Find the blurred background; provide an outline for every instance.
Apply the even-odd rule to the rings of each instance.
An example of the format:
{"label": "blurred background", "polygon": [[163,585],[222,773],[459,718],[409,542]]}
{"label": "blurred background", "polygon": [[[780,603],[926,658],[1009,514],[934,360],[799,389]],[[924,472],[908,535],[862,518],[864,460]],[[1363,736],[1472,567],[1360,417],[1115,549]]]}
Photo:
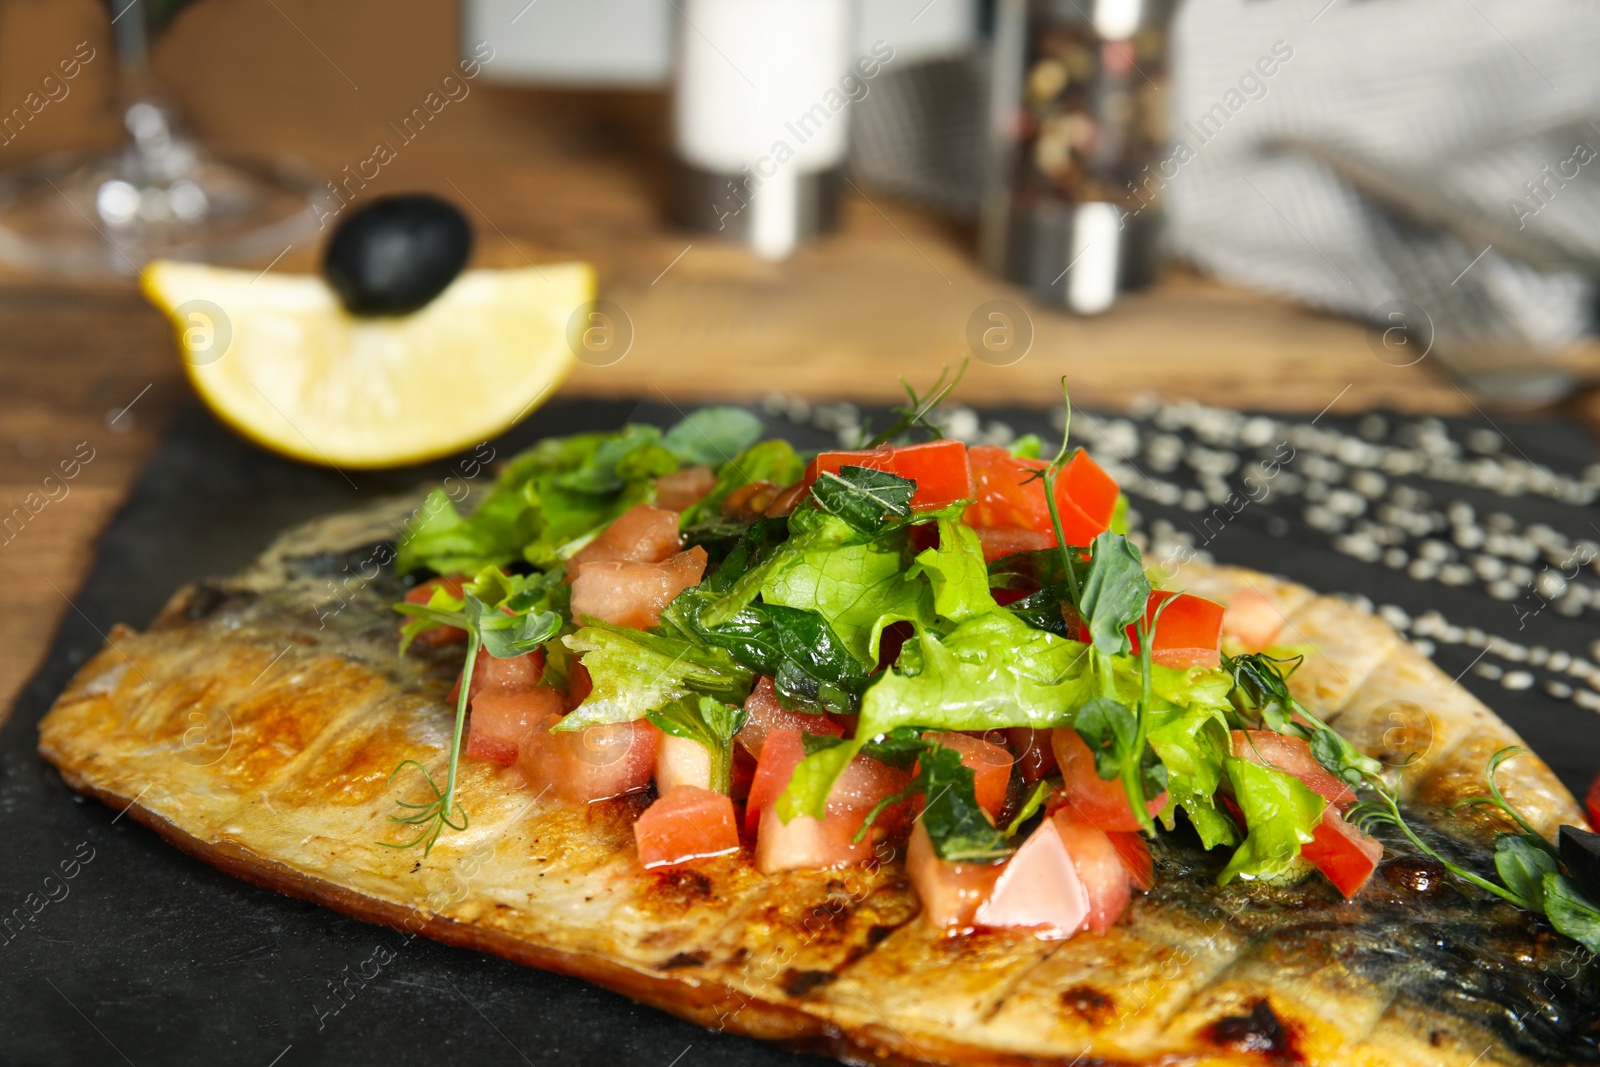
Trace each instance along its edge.
{"label": "blurred background", "polygon": [[[118,238],[119,221],[145,226],[153,206],[181,224],[205,184],[155,174],[167,200],[138,202],[137,180],[82,200],[28,170],[53,153],[128,142],[159,173],[170,114],[212,155],[248,157],[286,183],[275,195],[321,200],[297,219],[280,203],[271,224],[177,254],[310,271],[340,206],[389,191],[427,189],[458,203],[479,228],[478,260],[503,265],[573,258],[597,264],[603,295],[625,310],[638,343],[617,368],[580,367],[571,390],[629,393],[651,383],[674,395],[748,393],[753,385],[835,396],[889,395],[897,377],[960,358],[987,302],[1004,299],[1032,348],[1003,373],[974,369],[969,397],[1025,401],[1068,369],[1081,398],[1116,402],[1145,389],[1251,406],[1318,410],[1348,384],[1339,405],[1468,410],[1461,391],[1497,403],[1577,405],[1596,372],[1593,326],[1600,98],[1600,15],[1575,3],[1477,0],[829,0],[589,0],[343,0],[0,0],[0,201],[5,354],[31,364],[51,345],[115,336],[124,362],[161,348],[161,327],[125,283],[85,275],[128,273],[139,252],[62,250],[38,236],[39,199],[66,223]],[[146,98],[172,110],[125,111]],[[148,50],[126,32],[147,23]]]}
{"label": "blurred background", "polygon": [[311,274],[341,214],[388,192],[430,191],[458,205],[475,227],[474,265],[501,268],[579,259],[594,264],[627,358],[580,359],[559,394],[695,401],[716,397],[883,401],[972,356],[960,398],[968,404],[1053,405],[1065,374],[1076,402],[1112,411],[1151,397],[1316,417],[1385,411],[1496,420],[1530,416],[1600,426],[1594,280],[1600,275],[1600,10],[1568,0],[578,0],[0,0],[0,491],[18,500],[37,487],[38,470],[87,441],[97,456],[71,488],[80,503],[38,517],[54,534],[7,542],[6,566],[58,612],[81,575],[95,536],[190,393],[168,325],[137,291],[134,272],[152,254]]}

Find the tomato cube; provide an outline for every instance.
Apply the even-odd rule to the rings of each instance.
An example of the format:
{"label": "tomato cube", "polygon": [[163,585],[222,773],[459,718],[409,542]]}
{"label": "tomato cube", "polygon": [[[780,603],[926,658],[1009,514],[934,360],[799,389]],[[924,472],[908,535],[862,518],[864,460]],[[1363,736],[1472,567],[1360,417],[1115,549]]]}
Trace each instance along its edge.
{"label": "tomato cube", "polygon": [[611,562],[659,563],[678,553],[681,543],[678,512],[641,504],[635,506],[612,522],[601,534],[571,557],[566,564],[566,581],[573,582],[585,563]]}
{"label": "tomato cube", "polygon": [[1013,762],[1012,754],[1002,746],[964,734],[951,732],[926,734],[927,739],[958,752],[963,765],[974,773],[976,798],[979,805],[993,818],[997,818],[1006,801]]}
{"label": "tomato cube", "polygon": [[1038,551],[1054,547],[1055,541],[1053,533],[1009,526],[1003,527],[977,527],[977,532],[985,560],[990,563],[1007,556],[1022,552]]}
{"label": "tomato cube", "polygon": [[855,466],[884,471],[916,481],[916,489],[910,505],[913,510],[937,510],[956,502],[974,499],[973,473],[969,463],[967,446],[959,441],[946,439],[902,446],[884,446],[874,450],[822,452],[808,464],[803,482],[808,489],[823,472],[837,474],[843,466]]}
{"label": "tomato cube", "polygon": [[799,815],[785,824],[777,815],[774,804],[787,787],[797,765],[805,755],[800,731],[777,729],[767,736],[751,787],[746,809],[746,831],[757,833],[757,864],[763,872],[842,866],[869,857],[876,835],[888,831],[903,815],[904,807],[899,804],[879,815],[872,832],[857,842],[853,840],[869,813],[881,800],[903,789],[910,775],[858,755],[840,776],[830,792],[824,820]]}
{"label": "tomato cube", "polygon": [[[539,649],[514,657],[499,659],[481,648],[474,660],[473,678],[469,691],[469,703],[475,701],[479,694],[487,690],[518,692],[537,687],[542,680],[545,662],[544,652]],[[449,696],[449,701],[453,706],[459,695],[460,682],[459,677]]]}
{"label": "tomato cube", "polygon": [[1131,900],[1129,872],[1120,851],[1107,834],[1091,825],[1074,818],[1069,810],[1060,810],[1051,819],[1063,842],[1088,899],[1088,911],[1084,921],[1088,928],[1099,935],[1105,933],[1125,912]]}
{"label": "tomato cube", "polygon": [[1302,857],[1316,866],[1334,885],[1346,899],[1352,898],[1369,880],[1383,855],[1383,847],[1380,843],[1345,820],[1330,806],[1313,832],[1313,840],[1302,847]]}
{"label": "tomato cube", "polygon": [[[1051,547],[1056,542],[1045,494],[1042,473],[1048,465],[1046,461],[1013,457],[1006,449],[995,446],[978,446],[969,450],[977,498],[963,519],[970,525],[980,528],[1019,528],[1047,535]],[[1064,535],[1070,546],[1088,546],[1095,536],[1109,528],[1119,493],[1116,483],[1087,453],[1079,450],[1056,478],[1056,501]]]}
{"label": "tomato cube", "polygon": [[[463,585],[471,579],[463,574],[431,579],[416,586],[406,593],[404,599],[406,603],[426,605],[436,588],[443,588],[454,597],[461,598]],[[414,640],[415,644],[434,648],[467,643],[467,632],[457,627],[443,626],[421,632]],[[412,621],[409,617],[401,621],[401,627]]]}
{"label": "tomato cube", "polygon": [[[1107,781],[1099,776],[1093,754],[1077,732],[1069,728],[1058,728],[1052,732],[1052,744],[1064,781],[1060,807],[1070,811],[1075,817],[1106,832],[1140,830],[1140,823],[1133,813],[1123,782],[1119,779]],[[1153,817],[1166,806],[1167,792],[1146,801],[1148,814]]]}
{"label": "tomato cube", "polygon": [[1223,614],[1222,631],[1237,641],[1247,652],[1259,652],[1267,648],[1285,624],[1284,614],[1263,595],[1254,589],[1246,589],[1235,593],[1229,601]]}
{"label": "tomato cube", "polygon": [[685,511],[711,492],[715,485],[715,473],[711,467],[704,465],[694,465],[657,478],[655,483],[657,504],[660,508],[675,512]]}
{"label": "tomato cube", "polygon": [[1600,831],[1600,777],[1598,775],[1587,796],[1587,804],[1589,823],[1596,831]]}
{"label": "tomato cube", "polygon": [[725,795],[687,785],[680,785],[665,791],[633,824],[640,862],[647,870],[675,866],[695,860],[735,852],[740,846],[732,801]]}
{"label": "tomato cube", "polygon": [[743,706],[749,714],[744,725],[735,737],[736,742],[753,756],[760,757],[765,739],[774,729],[788,729],[816,735],[843,736],[843,728],[824,715],[807,713],[783,708],[777,698],[771,677],[761,676]]}
{"label": "tomato cube", "polygon": [[1266,730],[1236,731],[1232,732],[1232,754],[1241,759],[1287,773],[1326,800],[1341,813],[1357,802],[1357,795],[1348,784],[1324,768],[1315,758],[1305,740]]}
{"label": "tomato cube", "polygon": [[660,731],[646,720],[590,726],[581,730],[553,732],[549,729],[560,720],[554,715],[536,722],[523,737],[516,763],[534,792],[549,790],[569,803],[584,804],[641,791],[649,786],[654,766]]}
{"label": "tomato cube", "polygon": [[1154,886],[1153,861],[1147,844],[1142,834],[1131,832],[1111,832],[1106,835],[1118,852],[1132,886],[1148,893]]}
{"label": "tomato cube", "polygon": [[971,928],[977,908],[992,895],[995,883],[1004,868],[1004,864],[952,863],[941,860],[934,851],[926,829],[919,819],[911,832],[906,861],[907,874],[921,903],[924,917],[936,928],[957,934]]}
{"label": "tomato cube", "polygon": [[711,755],[705,746],[693,740],[663,733],[658,743],[654,771],[654,777],[658,790],[664,793],[679,786],[691,786],[703,790],[711,789]]}
{"label": "tomato cube", "polygon": [[582,563],[572,584],[571,609],[574,618],[592,616],[615,625],[641,629],[656,626],[661,611],[682,591],[699,583],[704,573],[708,557],[704,548],[697,546],[658,562],[604,561]]}
{"label": "tomato cube", "polygon": [[520,690],[485,690],[472,700],[465,754],[505,767],[516,762],[521,741],[536,723],[553,715],[559,716],[564,708],[563,696],[557,691],[546,687]]}
{"label": "tomato cube", "polygon": [[[1154,619],[1151,659],[1155,663],[1172,668],[1215,667],[1220,664],[1220,642],[1224,612],[1222,606],[1207,599],[1187,594],[1156,590],[1151,593],[1146,606],[1144,618],[1147,626]],[[1128,633],[1133,653],[1138,654],[1140,648],[1137,627],[1128,627]]]}
{"label": "tomato cube", "polygon": [[983,901],[974,914],[974,922],[980,926],[1030,929],[1040,938],[1067,939],[1083,927],[1091,912],[1091,900],[1055,819],[1045,819],[1004,865],[987,900]]}

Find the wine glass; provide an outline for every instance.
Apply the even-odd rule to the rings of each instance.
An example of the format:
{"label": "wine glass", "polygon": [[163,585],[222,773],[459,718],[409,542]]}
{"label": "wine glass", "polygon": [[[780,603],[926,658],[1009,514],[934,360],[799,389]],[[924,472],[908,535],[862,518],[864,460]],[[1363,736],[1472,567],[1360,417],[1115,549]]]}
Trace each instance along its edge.
{"label": "wine glass", "polygon": [[317,227],[313,203],[322,188],[315,176],[288,161],[229,160],[204,149],[183,131],[172,111],[152,93],[148,40],[189,0],[105,0],[111,19],[118,72],[118,100],[126,135],[116,149],[57,155],[0,174],[0,259],[28,269],[81,277],[133,275],[151,259],[170,258],[241,264],[273,257]]}

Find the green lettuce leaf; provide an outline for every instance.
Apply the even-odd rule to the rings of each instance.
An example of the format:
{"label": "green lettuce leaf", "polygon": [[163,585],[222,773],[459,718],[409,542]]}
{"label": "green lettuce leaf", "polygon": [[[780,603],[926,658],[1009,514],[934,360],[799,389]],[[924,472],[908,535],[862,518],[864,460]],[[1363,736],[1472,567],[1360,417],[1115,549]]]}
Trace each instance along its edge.
{"label": "green lettuce leaf", "polygon": [[959,623],[1000,609],[990,590],[990,576],[976,532],[956,518],[941,516],[937,522],[940,540],[938,547],[927,549],[917,555],[907,577],[911,580],[924,574],[933,589],[933,611],[942,618]]}
{"label": "green lettuce leaf", "polygon": [[932,598],[927,584],[909,579],[903,565],[906,537],[903,528],[879,537],[864,539],[839,518],[809,509],[798,509],[790,518],[791,538],[771,559],[761,574],[760,595],[766,603],[817,612],[864,667],[876,668],[882,629],[899,620],[926,625],[932,622]]}
{"label": "green lettuce leaf", "polygon": [[1214,798],[1224,776],[1223,761],[1230,753],[1230,737],[1225,714],[1219,706],[1194,703],[1181,707],[1162,701],[1167,706],[1150,709],[1147,741],[1167,769],[1169,805],[1159,816],[1168,831],[1174,828],[1177,808],[1184,808],[1207,850],[1220,844],[1233,845],[1240,839],[1232,819],[1216,809]]}
{"label": "green lettuce leaf", "polygon": [[746,410],[735,407],[709,407],[696,410],[667,431],[660,442],[684,465],[704,465],[716,468],[728,463],[747,449],[758,439],[763,429],[761,420]]}
{"label": "green lettuce leaf", "polygon": [[755,679],[752,672],[738,663],[726,650],[676,635],[654,634],[589,619],[584,626],[561,641],[573,653],[582,654],[594,688],[582,704],[563,719],[557,729],[574,730],[597,724],[636,720],[673,702],[697,693],[710,696],[726,704],[742,706]]}
{"label": "green lettuce leaf", "polygon": [[991,612],[960,624],[941,637],[925,626],[905,645],[899,666],[883,672],[864,694],[856,741],[810,755],[802,761],[777,807],[785,820],[801,813],[821,817],[832,782],[865,743],[902,725],[941,730],[986,729],[1013,726],[1051,727],[1069,723],[1074,710],[1083,703],[1090,683],[1086,646],[1031,628],[1006,612]]}
{"label": "green lettuce leaf", "polygon": [[1246,822],[1247,836],[1217,880],[1223,886],[1237,878],[1249,880],[1271,880],[1289,873],[1296,865],[1302,846],[1312,841],[1314,829],[1320,822],[1327,803],[1323,798],[1286,773],[1230,756],[1223,759],[1224,769]]}

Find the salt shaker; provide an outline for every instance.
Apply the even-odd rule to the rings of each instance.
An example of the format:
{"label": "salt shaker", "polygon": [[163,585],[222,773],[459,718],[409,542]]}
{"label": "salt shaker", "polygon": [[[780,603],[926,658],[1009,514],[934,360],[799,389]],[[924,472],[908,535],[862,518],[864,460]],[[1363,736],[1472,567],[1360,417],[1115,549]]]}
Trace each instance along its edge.
{"label": "salt shaker", "polygon": [[674,137],[677,160],[673,194],[674,213],[682,225],[744,242],[763,258],[784,259],[803,239],[836,227],[848,138],[849,97],[841,83],[851,68],[852,14],[850,0],[683,0],[674,99]]}

